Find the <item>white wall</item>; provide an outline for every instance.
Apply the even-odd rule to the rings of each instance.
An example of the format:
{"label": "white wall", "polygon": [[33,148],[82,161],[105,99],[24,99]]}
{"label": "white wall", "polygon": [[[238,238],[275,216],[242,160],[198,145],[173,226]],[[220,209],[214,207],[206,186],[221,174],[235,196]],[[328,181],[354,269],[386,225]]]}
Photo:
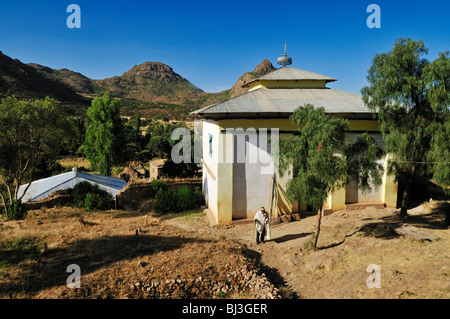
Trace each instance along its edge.
{"label": "white wall", "polygon": [[[218,174],[218,135],[220,132],[216,122],[211,120],[203,120],[202,144],[203,152],[202,163],[203,161],[203,179],[202,177],[203,192],[205,196],[205,200],[208,207],[217,220],[217,191],[218,187],[216,178]],[[209,153],[209,134],[212,134],[212,148],[213,150],[211,157]]]}

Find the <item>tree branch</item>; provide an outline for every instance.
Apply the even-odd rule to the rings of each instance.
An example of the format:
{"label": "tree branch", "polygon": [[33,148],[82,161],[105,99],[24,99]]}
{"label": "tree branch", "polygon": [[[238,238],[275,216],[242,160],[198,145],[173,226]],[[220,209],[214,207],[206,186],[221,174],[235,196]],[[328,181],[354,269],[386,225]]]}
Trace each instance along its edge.
{"label": "tree branch", "polygon": [[6,186],[8,193],[10,201],[10,205],[12,205],[12,197],[11,190],[9,186],[6,182],[5,180],[0,177],[0,181]]}
{"label": "tree branch", "polygon": [[7,212],[7,208],[4,196],[0,193],[0,197],[2,200],[3,206],[5,211],[5,215]]}

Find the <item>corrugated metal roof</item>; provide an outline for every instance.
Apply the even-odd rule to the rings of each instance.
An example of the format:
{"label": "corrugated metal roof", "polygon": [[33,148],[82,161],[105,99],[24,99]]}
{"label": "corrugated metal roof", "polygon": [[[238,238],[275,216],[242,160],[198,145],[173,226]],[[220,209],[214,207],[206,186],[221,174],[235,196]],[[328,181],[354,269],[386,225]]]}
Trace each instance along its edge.
{"label": "corrugated metal roof", "polygon": [[[72,188],[79,182],[84,181],[88,181],[97,185],[107,191],[114,196],[128,183],[123,180],[111,177],[94,174],[90,174],[76,171],[77,170],[72,170],[72,171],[32,182],[25,195],[22,200],[23,202],[30,201],[36,201],[45,198],[55,191]],[[20,185],[18,194],[20,198],[28,184]]]}
{"label": "corrugated metal roof", "polygon": [[261,80],[324,80],[328,82],[337,81],[337,79],[333,78],[323,75],[312,72],[307,71],[294,68],[287,67],[283,67],[278,69],[261,76],[245,84],[246,85],[253,82]]}
{"label": "corrugated metal roof", "polygon": [[312,104],[316,107],[323,107],[327,113],[372,113],[364,104],[361,96],[330,88],[317,88],[273,89],[261,88],[218,103],[192,112],[192,114],[206,115],[223,114],[256,113],[262,114],[265,113],[293,113],[295,109],[306,104]]}

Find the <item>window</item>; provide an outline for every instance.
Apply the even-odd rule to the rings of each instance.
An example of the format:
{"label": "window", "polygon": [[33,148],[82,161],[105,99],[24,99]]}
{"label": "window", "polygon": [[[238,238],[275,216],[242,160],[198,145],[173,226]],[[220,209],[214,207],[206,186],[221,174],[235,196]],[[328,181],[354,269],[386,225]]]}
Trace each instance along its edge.
{"label": "window", "polygon": [[208,134],[209,136],[209,156],[212,157],[212,148],[213,150],[212,145],[213,138],[212,134]]}

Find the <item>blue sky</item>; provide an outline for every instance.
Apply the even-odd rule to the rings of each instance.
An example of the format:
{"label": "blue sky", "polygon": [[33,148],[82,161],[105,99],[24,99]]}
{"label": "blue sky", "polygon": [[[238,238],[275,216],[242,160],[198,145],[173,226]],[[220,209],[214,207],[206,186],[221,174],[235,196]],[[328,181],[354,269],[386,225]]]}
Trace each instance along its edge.
{"label": "blue sky", "polygon": [[[158,1],[112,0],[108,1],[92,0],[42,0],[38,1],[2,0],[0,4],[0,49],[5,54],[26,63],[33,62],[55,68],[67,68],[81,73],[91,78],[100,79],[122,74],[133,66],[148,61],[156,61],[168,64],[178,73],[206,92],[216,92],[231,87],[241,74],[251,70],[266,57],[276,66],[276,59],[283,54],[284,42],[288,41],[288,55],[293,58],[293,67],[334,77],[340,80],[328,86],[357,94],[366,83],[366,74],[376,53],[386,52],[392,48],[395,40],[400,37],[422,40],[429,49],[428,60],[434,60],[440,52],[450,50],[450,0],[409,1],[397,0],[281,1]],[[381,7],[381,29],[369,29],[366,24],[367,14],[366,9],[371,2]],[[69,29],[66,24],[68,4],[77,3],[81,9],[81,29]]]}

